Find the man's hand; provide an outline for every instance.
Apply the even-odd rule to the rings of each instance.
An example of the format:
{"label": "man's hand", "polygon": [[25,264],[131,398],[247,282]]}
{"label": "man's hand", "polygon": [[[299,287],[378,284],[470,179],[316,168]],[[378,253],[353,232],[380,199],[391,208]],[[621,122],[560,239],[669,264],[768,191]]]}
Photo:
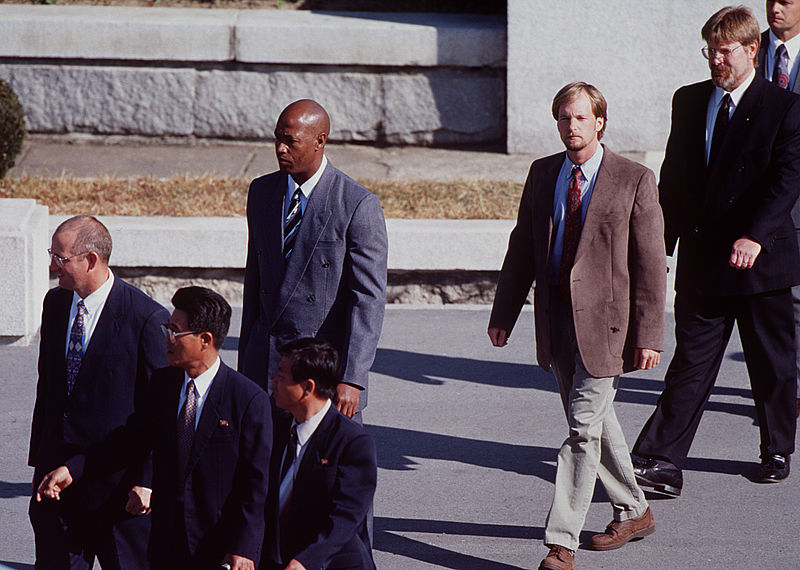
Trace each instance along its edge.
{"label": "man's hand", "polygon": [[37,489],[35,497],[37,502],[41,502],[43,497],[54,500],[60,500],[60,493],[72,484],[73,480],[68,468],[64,464],[44,476]]}
{"label": "man's hand", "polygon": [[292,559],[287,565],[284,570],[306,570],[305,566],[303,565],[295,559]]}
{"label": "man's hand", "polygon": [[231,570],[255,570],[254,561],[248,558],[228,553],[222,560],[222,564],[226,563],[230,565]]}
{"label": "man's hand", "polygon": [[643,370],[648,370],[658,365],[660,361],[660,353],[654,350],[643,348],[635,348],[634,353],[634,365],[636,369]]}
{"label": "man's hand", "polygon": [[747,269],[752,268],[755,261],[761,250],[761,245],[747,236],[743,236],[734,242],[729,261],[729,266],[739,269]]}
{"label": "man's hand", "polygon": [[349,384],[342,382],[337,385],[337,393],[336,404],[339,411],[348,417],[352,418],[356,413],[359,401],[361,391],[357,388]]}
{"label": "man's hand", "polygon": [[133,486],[128,494],[128,501],[126,506],[126,510],[129,514],[137,516],[145,515],[151,513],[150,502],[150,498],[152,493],[151,489],[139,486]]}
{"label": "man's hand", "polygon": [[506,330],[494,327],[488,327],[488,334],[492,343],[496,347],[503,347],[507,345],[508,337],[508,333]]}

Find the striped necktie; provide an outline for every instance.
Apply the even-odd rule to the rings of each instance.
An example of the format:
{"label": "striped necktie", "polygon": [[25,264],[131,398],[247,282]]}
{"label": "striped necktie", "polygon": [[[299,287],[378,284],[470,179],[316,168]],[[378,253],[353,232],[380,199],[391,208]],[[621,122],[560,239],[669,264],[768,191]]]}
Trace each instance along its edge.
{"label": "striped necktie", "polygon": [[286,262],[293,251],[302,216],[302,210],[300,198],[302,193],[299,185],[290,200],[288,213],[285,220],[284,229],[283,254]]}

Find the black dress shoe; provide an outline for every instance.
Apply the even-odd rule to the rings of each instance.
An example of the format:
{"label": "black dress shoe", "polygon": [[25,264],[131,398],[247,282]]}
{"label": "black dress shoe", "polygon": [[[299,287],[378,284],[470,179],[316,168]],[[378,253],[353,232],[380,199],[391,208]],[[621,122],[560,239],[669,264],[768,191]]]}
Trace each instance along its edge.
{"label": "black dress shoe", "polygon": [[634,472],[638,483],[642,486],[650,487],[655,491],[671,497],[675,497],[680,496],[683,482],[681,470],[666,462],[653,459],[646,459],[634,458],[633,461]]}
{"label": "black dress shoe", "polygon": [[775,454],[762,460],[758,473],[757,482],[764,483],[774,483],[785,479],[789,476],[790,470],[790,456],[784,456],[779,454]]}

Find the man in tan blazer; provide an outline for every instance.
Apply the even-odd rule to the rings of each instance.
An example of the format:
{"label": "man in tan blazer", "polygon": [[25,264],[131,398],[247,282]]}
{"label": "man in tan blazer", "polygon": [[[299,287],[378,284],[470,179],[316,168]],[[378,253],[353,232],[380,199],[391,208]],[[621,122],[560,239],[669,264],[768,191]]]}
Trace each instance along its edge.
{"label": "man in tan blazer", "polygon": [[554,498],[547,521],[544,542],[551,549],[539,568],[560,570],[574,568],[574,554],[591,500],[595,481],[598,474],[612,503],[613,519],[605,531],[592,537],[589,547],[600,550],[613,549],[654,532],[655,523],[642,491],[636,483],[627,445],[612,406],[620,373],[637,369],[649,369],[658,364],[663,349],[666,272],[663,222],[654,175],[650,170],[611,152],[599,143],[606,124],[606,100],[594,86],[575,82],[562,88],[553,101],[552,112],[567,151],[534,161],[530,170],[500,276],[488,330],[491,341],[497,347],[505,346],[531,287],[535,283],[534,302],[537,356],[541,368],[555,372],[570,430],[559,452]]}

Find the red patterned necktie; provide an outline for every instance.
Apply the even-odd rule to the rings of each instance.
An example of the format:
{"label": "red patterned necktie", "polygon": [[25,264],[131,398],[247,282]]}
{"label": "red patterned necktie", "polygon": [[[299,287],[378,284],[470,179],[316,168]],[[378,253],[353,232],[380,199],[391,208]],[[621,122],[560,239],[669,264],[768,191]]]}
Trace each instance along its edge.
{"label": "red patterned necktie", "polygon": [[784,89],[788,89],[789,85],[789,56],[785,45],[781,43],[776,50],[775,55],[775,60],[772,79],[772,82]]}
{"label": "red patterned necktie", "polygon": [[570,291],[570,276],[576,253],[581,231],[581,200],[582,172],[579,166],[573,166],[567,194],[566,207],[564,222],[563,243],[558,282],[563,293],[568,295]]}

